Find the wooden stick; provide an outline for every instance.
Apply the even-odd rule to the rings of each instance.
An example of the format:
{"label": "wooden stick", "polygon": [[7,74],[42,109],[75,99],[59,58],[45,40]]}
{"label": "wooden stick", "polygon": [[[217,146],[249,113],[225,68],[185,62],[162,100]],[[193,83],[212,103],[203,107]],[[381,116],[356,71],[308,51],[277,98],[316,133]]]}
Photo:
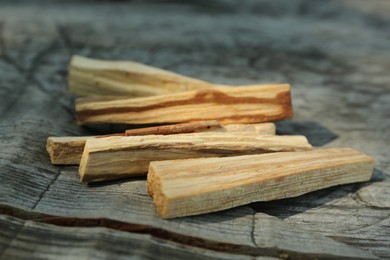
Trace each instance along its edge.
{"label": "wooden stick", "polygon": [[134,62],[108,61],[92,59],[76,55],[72,57],[69,68],[69,76],[68,83],[70,92],[80,96],[97,95],[117,95],[121,96],[125,95],[135,97],[158,95],[184,91],[210,88],[216,86],[210,83],[184,76],[171,72],[157,68]]}
{"label": "wooden stick", "polygon": [[[49,137],[47,140],[47,144],[46,148],[49,154],[50,158],[52,164],[73,165],[79,165],[86,140],[93,138],[103,138],[111,136],[124,136],[126,133],[115,134],[95,136],[70,137]],[[272,123],[252,124],[244,125],[245,124],[227,125],[218,127],[216,123],[218,121],[199,122],[199,127],[196,132],[202,131],[207,132],[222,132],[242,134],[250,133],[260,135],[275,135],[275,125]],[[127,130],[126,132],[131,134],[136,130],[138,135],[144,135],[151,134],[150,128],[141,128],[139,129]],[[178,124],[176,125],[170,125],[172,131],[163,130],[165,134],[179,134],[177,125],[185,125],[183,124]],[[192,128],[179,128],[183,130],[196,130],[196,123],[188,123],[194,127]],[[160,126],[157,131],[161,134],[161,129],[169,126]]]}
{"label": "wooden stick", "polygon": [[[199,131],[214,131],[219,128],[222,128],[218,121],[212,120],[214,121],[204,121],[187,123],[154,127],[143,128],[127,130],[123,133],[95,136],[73,137],[48,137],[46,148],[50,156],[51,163],[54,164],[73,165],[77,165],[80,163],[81,157],[85,144],[86,140],[93,138],[102,138],[114,136],[148,135],[153,134],[170,134],[189,133]],[[271,129],[272,126],[265,127],[263,129]]]}
{"label": "wooden stick", "polygon": [[185,91],[206,89],[218,87],[230,87],[226,85],[214,84],[208,82],[185,76],[169,71],[139,63],[130,61],[112,61],[95,59],[74,55],[70,62],[68,84],[70,93],[80,96],[90,96],[94,95],[111,96],[141,97],[166,94]]}
{"label": "wooden stick", "polygon": [[275,135],[276,133],[275,123],[261,123],[259,124],[235,124],[225,125],[221,128],[216,129],[213,131],[229,132],[234,133],[232,132],[239,133],[255,133],[261,135]]}
{"label": "wooden stick", "polygon": [[148,180],[148,186],[154,198],[154,202],[158,213],[164,218],[170,218],[200,214],[222,210],[258,201],[267,201],[298,196],[313,191],[337,185],[356,182],[368,181],[371,177],[374,164],[374,159],[351,149],[345,148],[288,153],[279,153],[231,157],[227,158],[211,158],[179,160],[160,162],[152,162],[149,167]]}
{"label": "wooden stick", "polygon": [[215,120],[205,121],[185,123],[169,125],[160,126],[128,130],[124,131],[126,136],[149,135],[164,135],[177,134],[190,133],[208,131],[208,130],[212,131],[218,128],[222,128],[219,122]]}
{"label": "wooden stick", "polygon": [[89,182],[121,178],[135,176],[146,175],[150,161],[208,157],[216,157],[273,152],[286,151],[300,151],[313,149],[304,136],[253,136],[253,134],[204,133],[194,133],[192,134],[158,136],[140,136],[96,138],[87,140],[80,163],[79,173],[82,182]]}
{"label": "wooden stick", "polygon": [[141,124],[154,123],[158,124],[171,123],[176,123],[207,120],[217,120],[223,124],[248,123],[252,123],[267,122],[292,117],[292,111],[290,89],[289,85],[285,84],[278,85],[262,85],[246,87],[234,88],[225,87],[223,88],[175,93],[167,95],[128,99],[124,98],[94,98],[92,97],[76,100],[76,111],[79,124],[106,123],[118,123]]}
{"label": "wooden stick", "polygon": [[52,164],[72,165],[76,165],[80,163],[82,153],[84,149],[85,144],[88,139],[95,138],[95,136],[83,136],[79,137],[48,137],[47,142],[46,149],[49,154],[50,158]]}

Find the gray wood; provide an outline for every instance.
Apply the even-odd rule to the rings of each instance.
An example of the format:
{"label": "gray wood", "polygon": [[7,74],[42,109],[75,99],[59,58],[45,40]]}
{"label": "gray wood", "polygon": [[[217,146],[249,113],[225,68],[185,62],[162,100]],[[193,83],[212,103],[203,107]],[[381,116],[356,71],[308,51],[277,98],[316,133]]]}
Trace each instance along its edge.
{"label": "gray wood", "polygon": [[299,226],[302,230],[327,236],[333,238],[338,241],[368,249],[375,247],[377,252],[384,257],[388,257],[390,231],[389,228],[390,215],[389,210],[389,202],[390,180],[378,182],[372,182],[368,184],[357,184],[328,189],[302,196],[299,198],[281,200],[276,203],[257,203],[252,205],[253,209],[281,218],[284,222]]}
{"label": "gray wood", "polygon": [[[45,1],[35,6],[27,0],[18,5],[10,1],[0,3],[0,202],[3,208],[8,205],[30,211],[62,216],[98,218],[111,214],[114,220],[145,225],[191,237],[206,238],[210,241],[221,241],[225,244],[240,244],[239,254],[265,255],[260,242],[252,239],[252,221],[263,213],[279,218],[277,229],[288,230],[292,226],[311,236],[325,236],[354,247],[347,252],[354,252],[359,248],[383,258],[390,258],[390,208],[389,202],[390,156],[389,144],[390,110],[390,39],[388,35],[390,24],[390,4],[385,1],[297,1],[282,2],[248,1],[244,4],[232,1],[195,2],[153,1],[148,5],[141,1],[123,2],[76,3]],[[324,190],[291,199],[247,206],[215,214],[165,222],[156,217],[149,197],[144,192],[145,184],[143,179],[107,183],[93,186],[80,185],[77,181],[77,167],[52,167],[45,149],[46,137],[54,136],[105,134],[117,128],[108,126],[89,128],[76,126],[73,98],[66,90],[66,74],[69,57],[74,53],[99,58],[134,60],[212,82],[224,84],[239,85],[270,82],[291,82],[295,115],[294,120],[282,122],[278,130],[296,134],[309,133],[312,143],[329,147],[348,146],[376,157],[377,163],[373,179],[369,183],[346,185]],[[309,257],[314,255],[301,246],[292,251],[289,242],[296,244],[301,240],[293,237],[287,241],[272,241],[294,257]],[[8,227],[11,220],[7,219],[0,226],[2,230]],[[253,229],[256,239],[265,231]],[[34,242],[23,240],[24,245],[31,248]],[[54,245],[41,250],[61,250]],[[341,250],[345,245],[331,244]],[[270,248],[272,240],[268,241],[265,247]],[[47,226],[48,232],[57,226]]]}
{"label": "gray wood", "polygon": [[[6,216],[0,216],[0,250],[2,259],[146,259],[244,259],[256,259],[248,255],[230,254],[213,251],[196,247],[191,247],[166,240],[162,240],[154,237],[148,234],[140,234],[124,232],[113,232],[106,228],[98,228],[63,227],[48,225]],[[259,260],[274,259],[279,258],[265,257],[258,257]]]}
{"label": "gray wood", "polygon": [[[335,241],[324,236],[303,231],[276,218],[262,213],[256,213],[245,207],[217,214],[211,214],[195,218],[183,218],[178,221],[155,220],[140,222],[135,212],[128,212],[126,220],[121,220],[117,214],[118,210],[113,210],[99,216],[91,216],[82,209],[77,209],[77,215],[71,212],[57,215],[50,215],[34,211],[2,205],[0,211],[20,221],[25,220],[20,229],[12,228],[15,234],[11,234],[9,230],[13,220],[4,216],[4,236],[2,256],[9,257],[7,250],[21,251],[21,257],[26,255],[13,241],[18,239],[22,234],[27,224],[40,222],[49,224],[46,228],[52,230],[52,238],[61,240],[61,227],[68,227],[67,233],[75,233],[75,227],[79,227],[77,234],[73,236],[73,240],[80,240],[79,236],[84,229],[93,229],[93,227],[102,227],[114,230],[118,233],[127,232],[136,237],[135,233],[148,234],[150,238],[142,238],[147,244],[151,237],[158,240],[163,244],[172,241],[184,247],[191,246],[207,257],[207,250],[222,251],[226,253],[230,253],[232,258],[239,256],[262,256],[298,259],[303,258],[332,259],[377,259],[377,257],[367,252]],[[35,234],[33,230],[27,230],[26,233],[38,236],[37,244],[41,243],[46,247],[44,240],[48,238],[42,234]],[[26,244],[34,254],[40,254],[42,247]],[[62,251],[62,246],[55,244],[51,246],[53,250]],[[115,239],[111,239],[115,247],[120,247]],[[109,249],[106,253],[112,257],[116,257]],[[174,257],[180,259],[182,257],[179,251]],[[88,254],[93,254],[93,248],[88,248]],[[97,235],[90,235],[92,241]],[[74,243],[68,247],[77,247]],[[186,249],[189,256],[191,250]],[[9,237],[14,237],[10,242]]]}

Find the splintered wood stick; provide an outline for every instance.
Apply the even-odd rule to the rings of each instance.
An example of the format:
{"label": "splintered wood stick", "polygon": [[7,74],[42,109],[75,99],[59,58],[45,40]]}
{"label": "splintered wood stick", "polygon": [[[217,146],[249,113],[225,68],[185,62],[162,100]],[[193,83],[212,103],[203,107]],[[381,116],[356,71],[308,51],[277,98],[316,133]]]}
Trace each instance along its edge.
{"label": "splintered wood stick", "polygon": [[86,136],[74,137],[68,136],[70,137],[49,137],[47,140],[46,149],[49,154],[50,158],[52,164],[73,165],[78,165],[81,159],[81,156],[84,149],[85,144],[88,139],[94,138],[97,136]]}
{"label": "splintered wood stick", "polygon": [[204,81],[185,76],[169,71],[139,63],[128,61],[112,61],[95,59],[74,55],[70,61],[68,83],[70,93],[80,96],[102,95],[138,97],[167,94],[177,92],[193,90],[207,89],[217,87],[229,87],[226,85],[214,84]]}
{"label": "splintered wood stick", "polygon": [[151,127],[136,129],[125,130],[125,136],[150,135],[164,135],[175,134],[190,133],[208,131],[208,130],[213,131],[218,128],[222,128],[219,122],[215,120],[210,120],[212,121],[207,121],[193,122],[177,124]]}
{"label": "splintered wood stick", "polygon": [[157,212],[164,218],[172,218],[218,211],[258,201],[267,201],[298,196],[313,191],[341,184],[368,181],[371,177],[374,164],[374,159],[357,151],[346,148],[338,148],[299,152],[291,152],[256,155],[240,156],[225,158],[209,158],[151,162],[147,178],[149,191],[153,197]]}
{"label": "splintered wood stick", "polygon": [[117,95],[121,96],[125,95],[135,97],[158,95],[184,91],[210,88],[216,86],[210,83],[181,75],[176,73],[134,62],[114,61],[97,60],[75,55],[72,57],[69,68],[69,74],[68,83],[70,92],[80,96],[97,95]]}
{"label": "splintered wood stick", "polygon": [[288,151],[300,151],[313,149],[304,136],[255,136],[251,134],[205,133],[194,133],[192,134],[157,136],[150,135],[146,136],[112,137],[87,139],[80,163],[79,171],[81,182],[87,182],[98,181],[135,176],[146,175],[151,161],[193,158],[208,157],[216,157],[273,152]]}
{"label": "splintered wood stick", "polygon": [[148,135],[158,135],[181,134],[185,133],[208,132],[218,132],[241,133],[245,134],[248,133],[255,133],[261,135],[275,135],[276,129],[274,123],[247,124],[241,124],[221,125],[217,120],[213,120],[209,121],[205,121],[185,123],[175,124],[144,128],[125,130],[125,136]]}
{"label": "splintered wood stick", "polygon": [[290,88],[289,84],[281,84],[277,85],[261,85],[246,87],[222,87],[217,89],[213,89],[183,92],[157,96],[138,98],[129,98],[89,97],[76,100],[76,111],[79,124],[108,123],[118,123],[141,124],[156,123],[154,124],[175,123],[208,120],[217,120],[223,124],[248,123],[256,123],[272,121],[292,117],[292,110]]}
{"label": "splintered wood stick", "polygon": [[[81,159],[82,153],[87,139],[96,138],[103,138],[111,136],[131,135],[166,134],[164,135],[173,134],[178,134],[191,132],[220,132],[235,133],[240,135],[250,133],[255,133],[258,135],[275,135],[275,125],[272,123],[250,124],[221,125],[216,121],[203,121],[199,122],[196,122],[156,127],[127,130],[126,133],[96,136],[69,137],[48,137],[46,148],[49,154],[50,158],[52,164],[75,165],[79,164]],[[154,128],[155,132],[152,131]]]}
{"label": "splintered wood stick", "polygon": [[223,127],[213,130],[216,131],[226,132],[249,133],[255,133],[261,135],[275,135],[276,133],[276,128],[274,123],[262,123],[258,124],[236,124],[224,125]]}
{"label": "splintered wood stick", "polygon": [[[80,163],[82,153],[87,139],[96,138],[102,138],[112,136],[124,136],[139,135],[162,134],[170,134],[189,133],[199,131],[212,131],[222,127],[218,121],[213,120],[209,121],[204,121],[162,126],[126,130],[125,133],[113,134],[97,136],[71,137],[48,137],[46,148],[50,156],[51,162],[53,164],[76,165]],[[268,128],[269,130],[272,126],[267,127],[263,127],[264,129]]]}

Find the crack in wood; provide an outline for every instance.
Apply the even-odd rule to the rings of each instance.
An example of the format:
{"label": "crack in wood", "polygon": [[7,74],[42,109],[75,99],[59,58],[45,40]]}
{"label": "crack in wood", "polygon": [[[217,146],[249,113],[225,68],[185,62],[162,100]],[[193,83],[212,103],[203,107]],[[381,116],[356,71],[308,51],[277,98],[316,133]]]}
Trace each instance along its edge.
{"label": "crack in wood", "polygon": [[24,68],[12,58],[7,54],[7,48],[4,38],[5,40],[4,34],[5,22],[1,22],[0,25],[0,58],[2,57],[4,61],[5,61],[12,66],[21,74],[25,73],[24,72]]}
{"label": "crack in wood", "polygon": [[[27,221],[32,221],[57,226],[75,228],[73,227],[86,228],[105,228],[120,232],[147,234],[157,239],[168,241],[188,246],[237,255],[258,256],[267,256],[271,257],[295,259],[311,259],[319,257],[322,259],[350,259],[350,257],[340,255],[336,255],[331,252],[329,254],[319,253],[304,253],[286,248],[280,248],[272,243],[269,245],[265,244],[259,245],[255,242],[255,219],[256,215],[254,213],[252,219],[251,240],[255,247],[251,247],[247,245],[237,244],[215,241],[208,239],[185,235],[163,229],[141,224],[130,223],[106,218],[90,218],[68,217],[57,216],[44,214],[14,207],[14,206],[4,204],[0,206],[0,214],[10,216]],[[14,236],[15,239],[22,229],[20,229]]]}
{"label": "crack in wood", "polygon": [[[25,84],[20,83],[20,84],[15,87],[17,88],[15,88],[18,94],[12,99],[2,111],[0,111],[0,118],[2,118],[14,108],[18,101],[21,97],[23,92],[24,92],[28,85],[26,82],[22,82]],[[23,78],[23,75],[17,67],[16,63],[11,62],[12,60],[11,58],[4,54],[3,55],[3,60],[5,61],[17,70]]]}
{"label": "crack in wood", "polygon": [[254,247],[258,247],[258,246],[256,242],[255,236],[256,220],[256,212],[253,212],[252,216],[251,229],[250,234],[251,242],[256,246]]}
{"label": "crack in wood", "polygon": [[389,210],[390,208],[390,207],[384,206],[376,206],[371,204],[363,199],[360,194],[358,190],[356,193],[352,194],[351,198],[357,203],[371,209],[378,210]]}
{"label": "crack in wood", "polygon": [[19,218],[25,220],[29,220],[42,223],[65,227],[86,227],[91,228],[102,227],[121,232],[148,234],[158,239],[167,240],[177,243],[221,252],[226,252],[234,254],[258,255],[262,250],[241,245],[215,241],[196,237],[188,236],[170,231],[145,225],[136,224],[104,218],[87,218],[65,217],[36,213],[34,212],[16,208],[14,206],[4,205],[0,205],[0,214]]}
{"label": "crack in wood", "polygon": [[[40,51],[39,50],[36,54],[32,59],[29,67],[25,72],[25,77],[29,80],[34,80],[35,83],[39,83],[39,82],[35,76],[36,71],[38,70],[41,64],[42,60],[44,60],[46,56],[47,56],[58,47],[56,41],[52,41]],[[47,90],[43,88],[44,92],[47,92]]]}
{"label": "crack in wood", "polygon": [[46,193],[50,188],[53,183],[57,180],[61,173],[61,169],[59,169],[57,173],[56,174],[56,175],[46,188],[39,196],[36,202],[32,207],[32,210],[34,210],[37,206]]}
{"label": "crack in wood", "polygon": [[17,70],[24,79],[25,83],[18,86],[18,94],[9,104],[2,112],[1,110],[0,118],[5,116],[8,112],[12,110],[18,102],[21,97],[23,92],[31,85],[26,82],[32,82],[43,92],[48,94],[48,90],[44,88],[43,84],[35,77],[35,73],[38,68],[42,60],[52,51],[56,48],[56,43],[53,41],[46,47],[35,55],[28,69],[23,68],[20,64],[15,61],[12,57],[7,54],[7,50],[4,39],[4,30],[5,24],[4,22],[0,24],[0,58],[3,58],[4,61],[11,66]]}
{"label": "crack in wood", "polygon": [[62,42],[69,55],[69,56],[74,54],[75,52],[74,50],[72,41],[67,31],[67,29],[65,25],[63,24],[56,24],[56,28],[58,36],[59,36],[60,42]]}

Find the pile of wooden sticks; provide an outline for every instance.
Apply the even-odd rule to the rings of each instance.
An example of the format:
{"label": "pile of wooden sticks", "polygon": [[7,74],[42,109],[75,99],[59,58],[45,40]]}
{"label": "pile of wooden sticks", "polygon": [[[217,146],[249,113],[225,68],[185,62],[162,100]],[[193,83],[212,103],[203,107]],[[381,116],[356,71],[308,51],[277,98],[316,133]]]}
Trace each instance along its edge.
{"label": "pile of wooden sticks", "polygon": [[257,201],[266,201],[295,196],[336,185],[370,180],[375,159],[349,148],[322,149],[313,150],[305,136],[276,136],[273,121],[293,117],[290,89],[289,84],[276,84],[245,86],[228,86],[216,85],[156,68],[133,62],[103,61],[76,56],[71,59],[69,75],[69,90],[78,96],[84,96],[76,101],[77,120],[80,125],[100,123],[151,124],[158,126],[128,130],[123,133],[100,136],[62,137],[49,137],[46,145],[52,164],[79,165],[80,181],[85,182],[101,181],[134,176],[147,176],[148,190],[153,199],[158,213],[165,218],[171,218],[213,212]]}

